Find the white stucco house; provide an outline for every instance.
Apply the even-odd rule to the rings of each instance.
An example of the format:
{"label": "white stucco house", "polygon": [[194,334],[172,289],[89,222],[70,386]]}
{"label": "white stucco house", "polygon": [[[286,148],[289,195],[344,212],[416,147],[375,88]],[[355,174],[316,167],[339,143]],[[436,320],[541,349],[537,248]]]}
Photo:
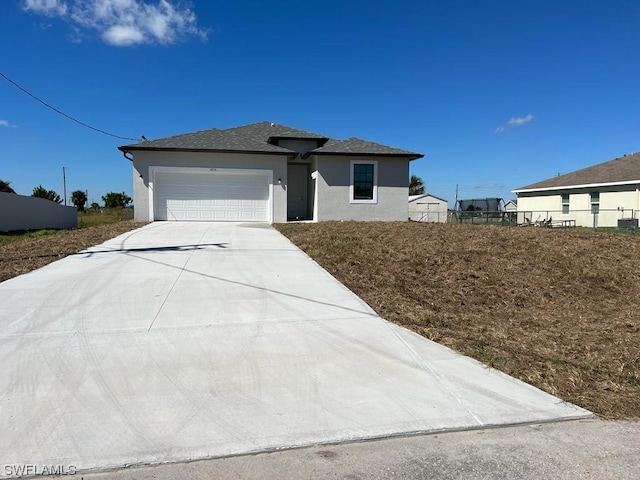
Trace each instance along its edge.
{"label": "white stucco house", "polygon": [[228,129],[210,129],[117,147],[133,165],[133,189],[136,221],[168,220],[173,221],[235,221],[284,222],[291,220],[357,220],[406,221],[408,216],[407,197],[409,178],[409,162],[424,155],[355,138],[339,140],[270,122],[261,122]]}
{"label": "white stucco house", "polygon": [[440,223],[446,223],[448,218],[448,201],[427,193],[419,195],[413,195],[408,197],[409,213],[409,219],[417,222]]}
{"label": "white stucco house", "polygon": [[640,207],[640,152],[618,158],[596,165],[519,188],[513,191],[517,196],[518,223],[551,218],[555,221],[569,220],[574,221],[577,226],[593,226],[595,216],[595,225],[602,227],[616,227],[620,219],[637,218]]}

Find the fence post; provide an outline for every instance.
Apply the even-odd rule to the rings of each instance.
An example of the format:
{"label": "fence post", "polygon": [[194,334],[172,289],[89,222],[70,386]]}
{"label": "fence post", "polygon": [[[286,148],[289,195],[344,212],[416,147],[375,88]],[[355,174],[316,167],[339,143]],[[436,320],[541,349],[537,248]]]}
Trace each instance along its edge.
{"label": "fence post", "polygon": [[596,232],[597,230],[597,213],[593,212],[593,231]]}

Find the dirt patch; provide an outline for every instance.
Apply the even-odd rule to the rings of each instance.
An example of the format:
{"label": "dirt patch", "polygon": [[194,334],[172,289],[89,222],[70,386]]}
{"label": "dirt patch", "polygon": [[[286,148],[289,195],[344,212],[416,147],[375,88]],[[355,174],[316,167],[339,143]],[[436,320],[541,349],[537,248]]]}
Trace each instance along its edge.
{"label": "dirt patch", "polygon": [[276,227],[370,305],[382,317],[481,361],[559,397],[588,409],[606,418],[640,418],[640,263],[640,236],[594,233],[589,231],[446,224],[329,222],[316,224],[283,224]]}
{"label": "dirt patch", "polygon": [[28,272],[87,248],[104,242],[109,239],[142,226],[145,223],[137,223],[130,221],[121,222],[78,229],[61,231],[38,236],[29,236],[0,245],[0,282]]}

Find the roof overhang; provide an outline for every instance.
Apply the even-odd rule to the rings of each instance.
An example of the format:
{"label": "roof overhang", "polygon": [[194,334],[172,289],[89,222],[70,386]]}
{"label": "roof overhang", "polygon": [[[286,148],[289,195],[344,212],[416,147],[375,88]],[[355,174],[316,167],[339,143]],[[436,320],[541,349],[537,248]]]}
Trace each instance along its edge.
{"label": "roof overhang", "polygon": [[267,143],[274,144],[272,140],[283,140],[306,141],[315,142],[317,146],[316,148],[320,147],[326,143],[330,139],[326,137],[311,137],[295,136],[275,135],[268,138]]}
{"label": "roof overhang", "polygon": [[132,153],[136,151],[155,151],[178,152],[188,152],[211,153],[222,153],[245,154],[274,155],[286,156],[292,158],[296,157],[299,153],[292,151],[275,152],[265,151],[242,150],[222,149],[209,149],[187,148],[170,148],[148,147],[135,147],[119,146],[117,149],[124,153]]}
{"label": "roof overhang", "polygon": [[305,159],[313,155],[324,155],[347,156],[372,157],[388,157],[407,158],[411,161],[424,157],[424,154],[396,154],[374,153],[366,153],[344,152],[317,152],[312,150],[305,153],[301,157]]}
{"label": "roof overhang", "polygon": [[616,186],[632,185],[636,184],[640,185],[640,180],[636,180],[615,182],[594,183],[588,184],[568,185],[560,186],[536,188],[525,188],[512,190],[511,192],[516,194],[521,193],[528,193],[539,192],[554,191],[575,189],[592,188],[596,188]]}
{"label": "roof overhang", "polygon": [[408,201],[409,203],[417,201],[427,197],[430,197],[437,200],[444,202],[449,202],[445,199],[441,198],[429,193],[423,193],[425,194],[413,195],[408,196]]}

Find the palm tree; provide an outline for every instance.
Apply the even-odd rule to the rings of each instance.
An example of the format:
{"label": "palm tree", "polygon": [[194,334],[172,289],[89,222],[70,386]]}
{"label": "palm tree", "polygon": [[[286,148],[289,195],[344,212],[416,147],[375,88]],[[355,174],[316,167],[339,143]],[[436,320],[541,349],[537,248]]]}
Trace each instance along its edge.
{"label": "palm tree", "polygon": [[54,202],[59,204],[62,203],[62,199],[60,197],[54,190],[49,190],[45,189],[42,185],[38,185],[40,186],[34,188],[31,196],[36,197],[43,198]]}
{"label": "palm tree", "polygon": [[425,187],[424,183],[422,179],[416,175],[411,175],[409,187],[409,195],[420,195],[424,193]]}
{"label": "palm tree", "polygon": [[85,211],[85,205],[88,199],[85,191],[77,190],[71,193],[71,201],[76,207],[78,211],[83,212]]}
{"label": "palm tree", "polygon": [[14,194],[16,193],[14,189],[10,186],[10,181],[8,182],[1,179],[0,180],[0,192],[8,193],[12,193]]}

